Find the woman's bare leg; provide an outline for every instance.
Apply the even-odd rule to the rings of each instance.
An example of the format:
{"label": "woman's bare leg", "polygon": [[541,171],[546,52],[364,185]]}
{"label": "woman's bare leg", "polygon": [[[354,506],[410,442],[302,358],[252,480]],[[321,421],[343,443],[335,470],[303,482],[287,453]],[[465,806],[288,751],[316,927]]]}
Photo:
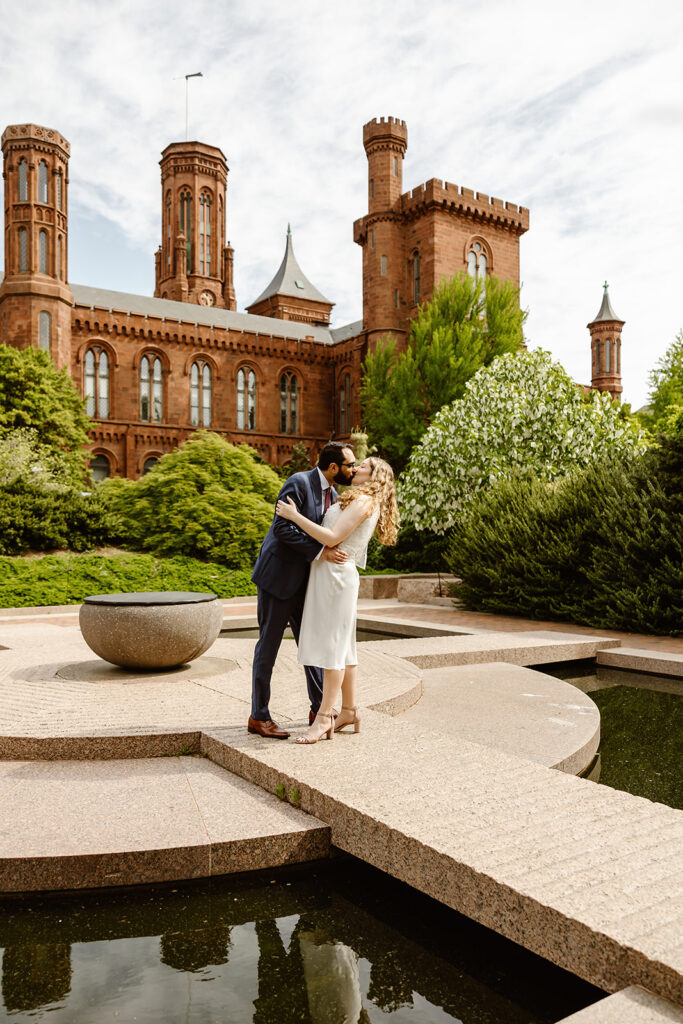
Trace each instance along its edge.
{"label": "woman's bare leg", "polygon": [[357,671],[357,665],[346,667],[341,685],[341,700],[342,708],[336,722],[337,729],[355,720],[355,712],[348,709],[355,709],[357,704],[356,695]]}
{"label": "woman's bare leg", "polygon": [[324,672],[323,693],[319,711],[313,723],[299,739],[302,742],[314,742],[318,739],[330,728],[331,722],[330,716],[338,698],[344,675],[344,670],[335,670],[326,668]]}

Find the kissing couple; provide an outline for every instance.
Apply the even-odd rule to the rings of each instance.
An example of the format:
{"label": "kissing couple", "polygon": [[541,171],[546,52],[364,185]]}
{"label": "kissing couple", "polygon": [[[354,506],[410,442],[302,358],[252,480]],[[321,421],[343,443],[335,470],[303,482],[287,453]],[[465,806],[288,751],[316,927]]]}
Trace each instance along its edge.
{"label": "kissing couple", "polygon": [[[304,666],[310,703],[309,728],[295,742],[309,744],[351,725],[357,733],[360,727],[356,696],[357,659],[356,646],[356,617],[359,582],[358,567],[365,568],[368,544],[375,531],[382,545],[396,544],[399,518],[392,469],[384,460],[371,456],[357,466],[353,449],[347,444],[332,441],[322,448],[316,468],[291,475],[280,490],[272,523],[262,545],[251,578],[256,585],[259,637],[254,654],[252,677],[252,707],[248,731],[272,739],[287,739],[290,734],[271,719],[269,708],[272,672],[285,629],[289,624],[298,646],[298,663]],[[349,487],[339,496],[333,485]],[[341,710],[334,708],[341,691]]]}

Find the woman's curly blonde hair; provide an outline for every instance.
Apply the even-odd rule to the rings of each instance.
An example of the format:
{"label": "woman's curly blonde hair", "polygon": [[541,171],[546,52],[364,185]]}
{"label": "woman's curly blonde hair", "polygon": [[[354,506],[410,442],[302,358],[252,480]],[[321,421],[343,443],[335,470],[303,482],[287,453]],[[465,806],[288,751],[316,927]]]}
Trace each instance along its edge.
{"label": "woman's curly blonde hair", "polygon": [[391,546],[396,544],[400,520],[395,491],[394,474],[390,465],[382,459],[372,456],[367,459],[371,469],[371,480],[354,488],[350,487],[340,495],[339,502],[343,510],[352,500],[362,495],[367,495],[373,500],[367,515],[369,516],[379,509],[379,515],[376,531],[378,539],[383,545]]}

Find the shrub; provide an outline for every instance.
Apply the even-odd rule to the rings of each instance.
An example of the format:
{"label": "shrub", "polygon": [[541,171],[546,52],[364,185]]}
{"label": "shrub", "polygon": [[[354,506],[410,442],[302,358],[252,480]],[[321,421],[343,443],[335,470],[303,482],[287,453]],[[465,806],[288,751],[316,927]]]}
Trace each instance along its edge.
{"label": "shrub", "polygon": [[273,504],[281,485],[279,476],[258,458],[247,445],[233,446],[216,434],[201,432],[194,435],[178,450],[163,456],[151,472],[136,482],[112,478],[101,485],[112,516],[113,531],[127,547],[169,556],[179,554],[214,561],[233,568],[251,565],[273,517]]}
{"label": "shrub", "polygon": [[80,555],[50,555],[34,558],[0,558],[0,607],[28,607],[79,603],[87,596],[100,593],[146,591],[190,590],[215,593],[222,598],[254,594],[256,589],[250,580],[250,570],[228,570],[224,566],[183,557],[160,559],[147,555],[126,553],[109,556],[92,554]]}
{"label": "shrub", "polygon": [[564,619],[604,628],[678,635],[683,629],[683,501],[680,484],[683,474],[683,437],[670,436],[643,455],[602,461],[555,483],[522,476],[500,482],[479,495],[453,529],[448,559],[452,571],[464,579],[457,595],[471,608],[543,618]]}
{"label": "shrub", "polygon": [[388,572],[407,573],[448,572],[447,555],[449,547],[449,538],[442,534],[435,534],[428,531],[419,532],[412,526],[400,528],[396,546],[385,546],[373,539],[368,547],[367,572]]}
{"label": "shrub", "polygon": [[464,397],[441,409],[420,444],[413,451],[408,469],[401,479],[398,493],[405,519],[421,530],[446,531],[460,519],[475,494],[500,480],[528,472],[547,480],[554,480],[579,467],[587,466],[603,456],[618,457],[645,447],[640,432],[618,405],[596,391],[585,397],[561,366],[542,350],[502,356],[476,374],[467,385]]}

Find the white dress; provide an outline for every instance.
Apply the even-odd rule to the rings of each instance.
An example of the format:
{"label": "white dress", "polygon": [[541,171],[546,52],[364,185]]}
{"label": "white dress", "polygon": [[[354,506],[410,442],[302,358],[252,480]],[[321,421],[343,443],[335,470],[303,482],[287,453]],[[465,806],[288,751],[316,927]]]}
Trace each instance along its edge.
{"label": "white dress", "polygon": [[[299,664],[339,670],[357,664],[356,643],[356,620],[359,579],[357,567],[364,568],[366,564],[367,548],[378,522],[378,511],[361,523],[339,546],[350,557],[341,565],[319,559],[311,564],[298,646],[298,660]],[[342,511],[338,503],[331,506],[325,514],[322,525],[332,529]]]}

